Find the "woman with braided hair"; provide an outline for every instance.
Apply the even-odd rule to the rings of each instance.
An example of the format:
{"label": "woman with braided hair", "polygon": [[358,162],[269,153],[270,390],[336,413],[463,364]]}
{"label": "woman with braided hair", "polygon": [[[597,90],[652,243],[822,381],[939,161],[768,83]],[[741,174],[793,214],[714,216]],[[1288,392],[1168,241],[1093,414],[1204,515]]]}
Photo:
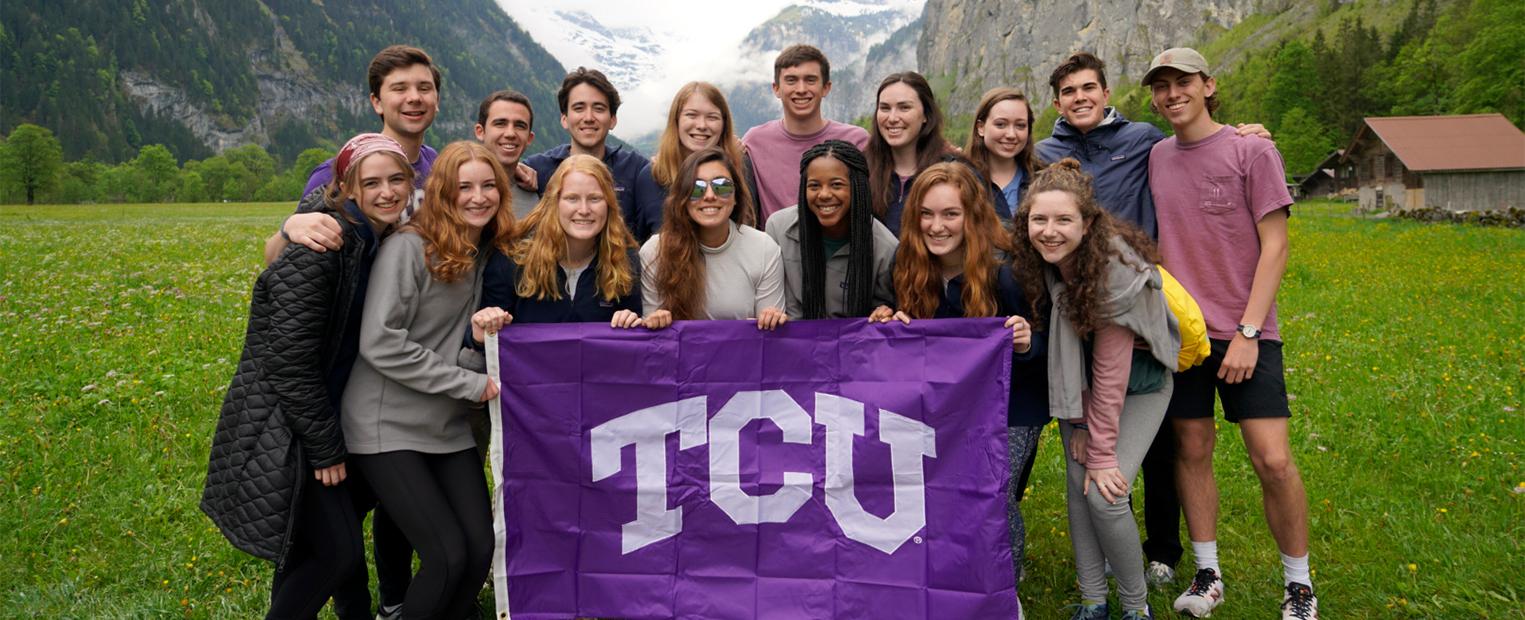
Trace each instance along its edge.
{"label": "woman with braided hair", "polygon": [[892,233],[872,216],[868,186],[868,169],[865,157],[852,143],[830,139],[805,151],[801,159],[799,200],[797,205],[777,211],[767,222],[767,234],[780,246],[783,257],[787,315],[793,319],[866,317],[876,305],[894,305],[893,262],[898,243]]}
{"label": "woman with braided hair", "polygon": [[1025,524],[1020,509],[1022,493],[1036,451],[1041,430],[1049,419],[1044,333],[1032,329],[1032,308],[1010,266],[997,259],[998,250],[1006,250],[1010,239],[1000,225],[985,182],[968,166],[957,161],[935,164],[923,171],[909,189],[894,270],[898,312],[881,305],[870,317],[870,322],[904,321],[940,318],[1007,317],[1005,326],[1012,331],[1013,359],[1008,406],[1006,413],[1011,475],[1008,516],[1014,573],[1020,578],[1025,546]]}

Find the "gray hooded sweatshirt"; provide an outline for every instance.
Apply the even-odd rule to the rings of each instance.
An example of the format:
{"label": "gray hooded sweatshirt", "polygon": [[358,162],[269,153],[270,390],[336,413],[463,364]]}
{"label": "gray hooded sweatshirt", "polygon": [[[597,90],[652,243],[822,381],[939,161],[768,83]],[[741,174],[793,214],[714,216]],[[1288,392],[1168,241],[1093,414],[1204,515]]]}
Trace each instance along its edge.
{"label": "gray hooded sweatshirt", "polygon": [[[1107,283],[1099,310],[1099,319],[1127,328],[1146,343],[1152,356],[1168,369],[1176,368],[1181,342],[1178,320],[1168,307],[1162,288],[1162,280],[1157,267],[1150,265],[1141,271],[1139,266],[1147,263],[1124,242],[1114,238],[1111,245],[1122,255],[1109,258],[1105,276]],[[1064,420],[1083,418],[1082,392],[1088,388],[1084,342],[1064,314],[1061,296],[1066,287],[1060,279],[1056,268],[1048,267],[1043,272],[1052,303],[1048,338],[1049,398],[1052,417]]]}

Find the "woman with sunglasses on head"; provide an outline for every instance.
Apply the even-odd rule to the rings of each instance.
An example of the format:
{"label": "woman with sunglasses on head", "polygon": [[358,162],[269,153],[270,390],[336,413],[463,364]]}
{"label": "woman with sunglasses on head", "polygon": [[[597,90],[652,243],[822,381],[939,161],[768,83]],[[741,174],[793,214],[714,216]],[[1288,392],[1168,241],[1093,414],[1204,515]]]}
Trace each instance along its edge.
{"label": "woman with sunglasses on head", "polygon": [[254,287],[242,359],[225,397],[214,438],[201,507],[237,548],[276,563],[268,614],[269,618],[314,617],[332,595],[336,598],[335,613],[343,618],[370,617],[360,517],[351,494],[349,460],[340,426],[340,404],[352,363],[356,360],[360,313],[367,295],[366,275],[375,259],[377,244],[398,220],[412,192],[413,171],[401,146],[386,135],[371,133],[349,139],[334,161],[334,181],[308,199],[337,223],[345,243],[341,250],[319,253],[293,243],[259,276]]}
{"label": "woman with sunglasses on head", "polygon": [[897,239],[873,217],[869,204],[867,164],[861,152],[848,141],[829,140],[807,150],[802,157],[799,205],[780,210],[767,221],[767,234],[781,247],[784,263],[787,313],[790,319],[866,317],[876,306],[894,304],[893,268]]}
{"label": "woman with sunglasses on head", "polygon": [[720,320],[756,319],[759,329],[772,330],[786,322],[782,259],[777,243],[750,225],[754,213],[747,194],[738,191],[736,163],[723,150],[713,147],[692,153],[681,166],[665,204],[662,230],[641,247],[642,300],[646,315],[644,322],[649,329],[661,329],[675,320],[715,319]]}
{"label": "woman with sunglasses on head", "polygon": [[426,185],[423,205],[411,221],[381,248],[369,281],[371,292],[361,320],[360,355],[345,390],[343,428],[351,458],[390,515],[418,552],[419,564],[403,604],[401,618],[461,618],[473,608],[492,556],[493,534],[485,477],[467,418],[469,403],[490,400],[499,390],[486,375],[457,366],[469,319],[477,308],[483,258],[491,247],[504,250],[515,232],[506,175],[493,153],[479,143],[455,142],[440,152]]}
{"label": "woman with sunglasses on head", "polygon": [[946,162],[935,164],[921,173],[909,190],[894,274],[898,311],[881,305],[870,317],[870,322],[887,322],[893,319],[909,324],[913,319],[991,317],[1006,316],[1006,327],[1012,330],[1014,356],[1006,416],[1011,473],[1008,514],[1014,573],[1020,577],[1025,548],[1025,525],[1019,505],[1042,427],[1049,420],[1044,333],[1033,330],[1031,306],[1011,268],[996,257],[1010,242],[997,220],[984,182],[964,163]]}
{"label": "woman with sunglasses on head", "polygon": [[1091,179],[1074,159],[1066,158],[1037,173],[1015,216],[1013,261],[1041,324],[1047,323],[1050,409],[1059,422],[1066,454],[1069,527],[1082,598],[1073,619],[1081,620],[1108,618],[1105,564],[1111,565],[1126,620],[1150,619],[1141,542],[1128,498],[1132,483],[1164,417],[1173,388],[1172,377],[1181,344],[1178,322],[1168,307],[1156,265],[1159,258],[1153,242],[1139,229],[1118,222],[1096,202]]}
{"label": "woman with sunglasses on head", "polygon": [[998,86],[986,92],[982,97],[976,110],[973,127],[965,149],[966,155],[980,175],[988,182],[995,209],[1002,222],[1009,222],[1021,201],[1022,194],[1040,163],[1034,154],[1034,145],[1030,138],[1034,115],[1028,100],[1018,89]]}
{"label": "woman with sunglasses on head", "polygon": [[694,81],[683,85],[673,97],[666,126],[659,140],[656,154],[649,165],[648,173],[659,186],[666,190],[670,189],[684,161],[694,152],[712,147],[722,148],[734,162],[740,162],[741,184],[737,189],[748,194],[748,204],[754,204],[756,194],[752,168],[735,132],[732,116],[723,93],[715,86],[707,82]]}
{"label": "woman with sunglasses on head", "polygon": [[929,84],[919,73],[908,71],[889,75],[880,83],[876,97],[875,121],[870,129],[870,139],[865,152],[870,174],[871,203],[876,216],[894,235],[899,236],[907,191],[920,171],[932,165],[957,156],[957,150],[942,137],[943,118]]}

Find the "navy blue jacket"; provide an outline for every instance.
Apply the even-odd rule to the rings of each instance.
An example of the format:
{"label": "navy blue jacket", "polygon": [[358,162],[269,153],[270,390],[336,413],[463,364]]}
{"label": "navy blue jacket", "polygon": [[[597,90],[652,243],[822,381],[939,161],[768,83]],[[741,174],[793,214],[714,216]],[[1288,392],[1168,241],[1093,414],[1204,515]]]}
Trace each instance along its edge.
{"label": "navy blue jacket", "polygon": [[[603,161],[610,170],[614,180],[617,196],[626,225],[639,244],[660,230],[662,217],[662,204],[666,194],[644,170],[650,162],[633,149],[609,144],[605,149]],[[524,163],[534,169],[537,175],[537,193],[543,195],[549,180],[561,163],[571,156],[571,148],[568,143],[526,158]]]}
{"label": "navy blue jacket", "polygon": [[1054,163],[1066,157],[1073,157],[1080,162],[1082,170],[1093,177],[1095,195],[1101,206],[1118,218],[1138,226],[1152,238],[1157,238],[1157,227],[1154,206],[1148,182],[1148,159],[1153,146],[1165,138],[1165,134],[1153,125],[1129,121],[1109,106],[1103,123],[1084,135],[1061,117],[1056,121],[1053,136],[1037,143],[1036,150],[1041,160],[1047,163]]}
{"label": "navy blue jacket", "polygon": [[1032,175],[1025,174],[1018,185],[1017,204],[1007,207],[1003,189],[992,180],[986,180],[992,203],[1003,228],[1009,227],[1018,207],[1030,184]]}
{"label": "navy blue jacket", "polygon": [[[640,290],[640,260],[636,250],[631,250],[628,255],[633,273],[633,286],[630,292],[612,302],[606,300],[598,293],[596,283],[597,256],[581,274],[576,285],[576,298],[569,299],[564,293],[560,299],[540,299],[520,297],[516,289],[521,269],[515,262],[497,250],[490,256],[484,271],[482,286],[481,307],[499,307],[512,315],[514,323],[536,323],[609,322],[618,310],[627,309],[639,314],[643,311]],[[566,271],[558,266],[558,290],[565,291]]]}
{"label": "navy blue jacket", "polygon": [[[1008,411],[1008,426],[1043,426],[1049,422],[1046,340],[1046,333],[1035,330],[1032,335],[1031,347],[1027,353],[1013,354]],[[1031,321],[1032,309],[1008,264],[998,266],[996,282],[997,316],[1003,317],[1017,315]],[[963,318],[962,295],[964,276],[960,275],[947,284],[934,316],[936,318]]]}

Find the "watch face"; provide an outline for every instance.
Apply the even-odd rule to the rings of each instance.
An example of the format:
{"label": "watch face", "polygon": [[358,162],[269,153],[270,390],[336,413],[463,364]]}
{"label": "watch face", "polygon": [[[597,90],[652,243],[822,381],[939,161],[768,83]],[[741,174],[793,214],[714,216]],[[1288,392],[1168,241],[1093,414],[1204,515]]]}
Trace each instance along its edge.
{"label": "watch face", "polygon": [[1248,325],[1240,325],[1240,333],[1247,338],[1254,338],[1259,334],[1259,330],[1252,326]]}

